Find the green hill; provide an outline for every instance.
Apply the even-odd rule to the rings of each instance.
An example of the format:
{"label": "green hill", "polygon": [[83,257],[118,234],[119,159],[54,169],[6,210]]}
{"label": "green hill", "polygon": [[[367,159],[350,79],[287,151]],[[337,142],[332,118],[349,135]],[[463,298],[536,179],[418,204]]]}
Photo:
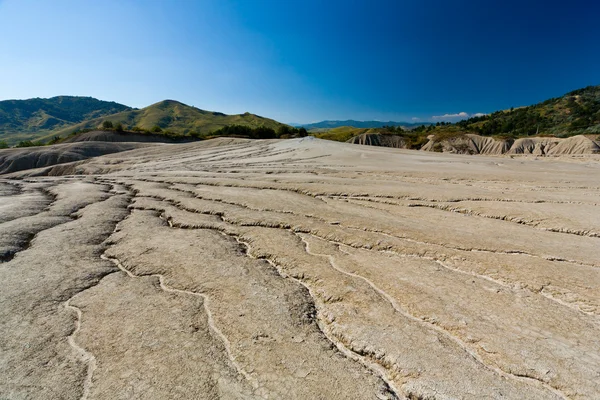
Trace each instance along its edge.
{"label": "green hill", "polygon": [[38,98],[23,100],[10,100],[0,101],[0,139],[9,143],[15,143],[22,140],[34,140],[66,127],[84,121],[132,109],[122,104],[98,100],[90,97],[64,96],[58,96],[46,99]]}
{"label": "green hill", "polygon": [[448,139],[461,137],[468,133],[511,139],[532,136],[543,136],[568,137],[583,134],[597,135],[600,131],[600,86],[589,86],[568,93],[560,97],[550,99],[534,105],[495,112],[490,114],[472,118],[455,123],[439,122],[435,125],[421,126],[407,130],[400,127],[389,127],[366,129],[351,127],[344,127],[331,129],[324,132],[314,132],[313,135],[325,139],[344,141],[363,132],[399,135],[406,140],[408,148],[418,149],[428,142],[427,136],[433,135],[435,143]]}
{"label": "green hill", "polygon": [[600,86],[588,86],[588,87],[570,92],[561,97],[553,98],[531,106],[495,112],[491,114],[462,121],[456,124],[459,128],[486,136],[499,135],[516,137],[540,134],[564,137],[580,134],[593,134],[600,133]]}
{"label": "green hill", "polygon": [[242,125],[254,128],[263,126],[277,130],[282,124],[274,120],[248,113],[233,115],[229,115],[218,112],[206,111],[172,100],[165,100],[141,109],[129,110],[110,115],[92,119],[59,130],[53,133],[60,136],[65,136],[77,130],[95,129],[102,125],[104,121],[111,121],[113,125],[122,124],[123,128],[128,130],[137,129],[149,131],[154,130],[158,127],[164,132],[170,132],[176,134],[188,135],[194,133],[205,135],[225,126],[234,125]]}
{"label": "green hill", "polygon": [[95,130],[102,126],[105,121],[110,121],[115,127],[119,124],[126,130],[157,131],[181,135],[206,136],[215,131],[226,126],[238,125],[254,128],[263,126],[277,131],[282,124],[274,120],[247,113],[236,115],[228,115],[218,112],[206,111],[172,100],[166,100],[141,109],[136,109],[112,102],[107,102],[88,97],[61,96],[48,99],[10,100],[0,102],[0,140],[12,145],[26,140],[47,142],[56,136],[64,138],[77,131]]}

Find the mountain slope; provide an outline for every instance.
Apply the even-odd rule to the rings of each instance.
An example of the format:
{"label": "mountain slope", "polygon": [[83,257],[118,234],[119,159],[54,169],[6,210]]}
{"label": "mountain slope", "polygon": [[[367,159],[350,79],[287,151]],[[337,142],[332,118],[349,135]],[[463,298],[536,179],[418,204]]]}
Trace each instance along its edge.
{"label": "mountain slope", "polygon": [[105,121],[109,121],[115,124],[121,123],[125,129],[139,128],[145,130],[151,130],[156,127],[160,127],[164,131],[168,131],[179,134],[189,134],[195,132],[202,134],[208,134],[226,125],[241,125],[253,127],[263,126],[276,129],[283,124],[273,120],[248,113],[232,115],[203,110],[172,100],[165,100],[141,109],[128,110],[115,114],[92,119],[59,130],[55,133],[61,136],[67,135],[77,130],[90,129],[95,129]]}
{"label": "mountain slope", "polygon": [[103,101],[90,97],[66,96],[58,96],[46,99],[38,98],[23,100],[10,100],[0,101],[0,139],[12,143],[21,140],[35,139],[67,126],[79,123],[83,121],[108,115],[131,109],[130,107],[114,102]]}
{"label": "mountain slope", "polygon": [[590,86],[570,92],[561,97],[549,99],[543,102],[534,105],[503,111],[497,111],[491,114],[462,121],[457,124],[460,128],[487,136],[492,135],[501,135],[520,136],[540,134],[547,134],[565,137],[583,133],[587,134],[600,133],[600,85],[598,86]]}

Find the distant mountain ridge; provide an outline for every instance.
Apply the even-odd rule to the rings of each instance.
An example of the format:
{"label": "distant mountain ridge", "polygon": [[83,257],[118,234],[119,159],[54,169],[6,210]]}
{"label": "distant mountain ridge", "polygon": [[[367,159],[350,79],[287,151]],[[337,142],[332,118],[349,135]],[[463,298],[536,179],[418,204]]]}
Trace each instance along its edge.
{"label": "distant mountain ridge", "polygon": [[329,129],[341,127],[370,128],[380,128],[386,126],[393,126],[412,127],[424,125],[431,125],[431,122],[419,122],[415,123],[390,121],[376,121],[338,120],[326,120],[308,124],[294,124],[294,126],[303,127],[308,130],[313,129]]}

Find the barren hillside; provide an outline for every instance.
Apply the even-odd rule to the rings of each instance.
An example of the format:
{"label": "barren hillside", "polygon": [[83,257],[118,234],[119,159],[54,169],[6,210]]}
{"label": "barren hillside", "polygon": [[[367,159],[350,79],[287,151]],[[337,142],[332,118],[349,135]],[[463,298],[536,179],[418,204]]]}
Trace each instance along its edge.
{"label": "barren hillside", "polygon": [[487,157],[421,152],[331,142],[310,138],[281,141],[217,139],[194,143],[153,146],[69,164],[15,173],[0,180],[0,278],[4,284],[0,296],[0,397],[14,399],[105,399],[128,398],[179,399],[282,399],[593,399],[600,393],[600,189],[598,157],[544,159]]}

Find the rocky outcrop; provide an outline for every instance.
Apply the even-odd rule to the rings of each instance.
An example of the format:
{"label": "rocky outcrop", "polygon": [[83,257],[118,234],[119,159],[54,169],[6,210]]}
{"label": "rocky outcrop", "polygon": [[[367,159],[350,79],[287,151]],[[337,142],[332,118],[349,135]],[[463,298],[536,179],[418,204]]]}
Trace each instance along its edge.
{"label": "rocky outcrop", "polygon": [[466,134],[439,141],[441,140],[437,140],[433,134],[429,138],[429,142],[423,146],[421,150],[430,151],[464,154],[488,154],[495,155],[504,154],[510,150],[512,144],[512,140],[497,140],[490,137],[485,137],[473,134]]}
{"label": "rocky outcrop", "polygon": [[407,142],[402,136],[390,134],[372,133],[364,133],[348,140],[347,143],[359,144],[364,145],[377,146],[397,148],[407,148]]}
{"label": "rocky outcrop", "polygon": [[497,155],[507,154],[512,155],[525,154],[541,156],[551,156],[585,154],[595,154],[600,153],[600,141],[597,137],[591,136],[579,135],[567,138],[543,137],[520,138],[515,140],[509,139],[498,139],[471,134],[464,134],[441,140],[436,139],[434,135],[429,136],[429,142],[423,146],[420,150],[461,154],[474,154]]}

